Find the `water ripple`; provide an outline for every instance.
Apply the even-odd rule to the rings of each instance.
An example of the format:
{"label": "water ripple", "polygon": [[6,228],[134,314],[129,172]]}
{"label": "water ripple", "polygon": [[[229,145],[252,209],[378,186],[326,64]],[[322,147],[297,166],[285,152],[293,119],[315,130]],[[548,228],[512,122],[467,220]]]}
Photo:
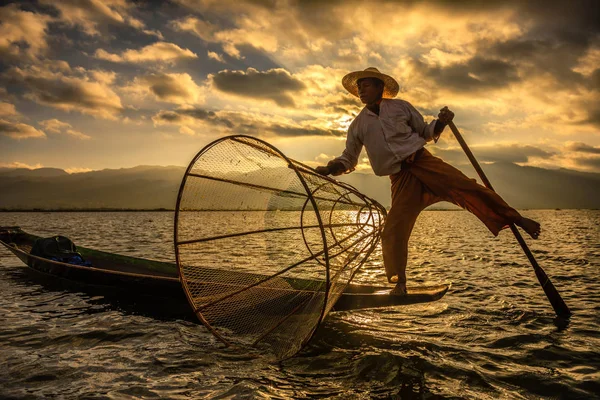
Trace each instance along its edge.
{"label": "water ripple", "polygon": [[[196,321],[164,317],[156,310],[143,310],[110,297],[70,290],[31,278],[18,260],[5,251],[0,251],[0,358],[2,362],[0,398],[171,398],[175,399],[202,398],[328,398],[351,399],[382,398],[478,398],[559,398],[590,399],[600,394],[600,233],[600,210],[526,211],[527,216],[538,219],[543,225],[543,238],[528,244],[574,313],[569,322],[556,318],[525,257],[508,230],[494,238],[472,215],[464,212],[423,212],[411,237],[408,276],[412,284],[452,282],[452,288],[442,300],[431,304],[331,314],[299,356],[274,364],[254,354],[224,347]],[[0,225],[19,225],[37,235],[65,234],[81,245],[146,258],[173,260],[171,213],[0,213]],[[356,279],[365,283],[385,284],[379,247]]]}

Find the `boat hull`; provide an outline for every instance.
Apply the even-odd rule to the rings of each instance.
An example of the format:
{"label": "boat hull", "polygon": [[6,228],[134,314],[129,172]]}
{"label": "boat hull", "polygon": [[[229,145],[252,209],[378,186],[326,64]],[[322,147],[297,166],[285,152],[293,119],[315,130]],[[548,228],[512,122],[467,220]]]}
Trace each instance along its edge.
{"label": "boat hull", "polygon": [[[126,256],[81,247],[77,248],[85,260],[91,262],[92,266],[73,265],[31,255],[29,251],[38,237],[27,233],[16,227],[0,228],[0,243],[15,255],[26,265],[37,273],[39,277],[61,281],[66,285],[90,290],[97,294],[125,294],[129,297],[148,302],[155,301],[166,301],[178,310],[177,314],[181,314],[181,309],[188,309],[191,315],[192,311],[179,280],[177,266],[171,263]],[[433,286],[409,287],[407,295],[399,296],[389,295],[390,287],[349,284],[334,306],[332,311],[348,311],[360,309],[389,307],[435,301],[443,297],[449,288],[446,284]],[[310,287],[310,282],[302,279],[289,279],[291,287]],[[231,283],[214,281],[200,284],[229,286]],[[282,300],[288,294],[282,292]]]}

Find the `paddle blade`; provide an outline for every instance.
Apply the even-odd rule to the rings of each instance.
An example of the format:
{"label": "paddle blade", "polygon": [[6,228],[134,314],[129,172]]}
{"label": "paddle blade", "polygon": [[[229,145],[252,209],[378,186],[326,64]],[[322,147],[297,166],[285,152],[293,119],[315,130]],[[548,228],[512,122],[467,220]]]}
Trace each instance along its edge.
{"label": "paddle blade", "polygon": [[541,267],[539,267],[536,262],[534,266],[534,270],[538,280],[540,283],[557,316],[563,318],[568,318],[571,316],[571,312],[566,304],[555,287]]}

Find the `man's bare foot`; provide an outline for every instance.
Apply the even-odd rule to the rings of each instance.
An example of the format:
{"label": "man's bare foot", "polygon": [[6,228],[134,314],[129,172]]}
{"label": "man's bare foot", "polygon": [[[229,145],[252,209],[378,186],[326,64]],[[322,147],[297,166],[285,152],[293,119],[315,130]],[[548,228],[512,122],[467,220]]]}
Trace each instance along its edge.
{"label": "man's bare foot", "polygon": [[521,220],[516,223],[516,225],[517,225],[527,232],[533,239],[538,239],[539,236],[541,232],[541,227],[539,223],[533,220],[528,218],[522,217]]}
{"label": "man's bare foot", "polygon": [[391,295],[405,295],[407,294],[407,290],[406,285],[405,283],[397,283],[397,284],[390,292]]}

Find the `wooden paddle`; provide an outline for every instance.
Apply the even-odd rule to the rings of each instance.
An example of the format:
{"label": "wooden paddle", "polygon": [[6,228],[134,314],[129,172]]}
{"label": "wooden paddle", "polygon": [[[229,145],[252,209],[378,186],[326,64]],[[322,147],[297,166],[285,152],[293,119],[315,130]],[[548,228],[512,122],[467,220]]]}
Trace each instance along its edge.
{"label": "wooden paddle", "polygon": [[[539,281],[557,316],[564,318],[568,318],[571,314],[570,310],[542,268],[538,264],[523,238],[517,228],[514,224],[510,224],[510,228],[533,267],[538,280]],[[454,123],[451,120],[448,124],[463,150],[469,159],[485,186],[491,190],[494,190],[488,179],[458,130]]]}

